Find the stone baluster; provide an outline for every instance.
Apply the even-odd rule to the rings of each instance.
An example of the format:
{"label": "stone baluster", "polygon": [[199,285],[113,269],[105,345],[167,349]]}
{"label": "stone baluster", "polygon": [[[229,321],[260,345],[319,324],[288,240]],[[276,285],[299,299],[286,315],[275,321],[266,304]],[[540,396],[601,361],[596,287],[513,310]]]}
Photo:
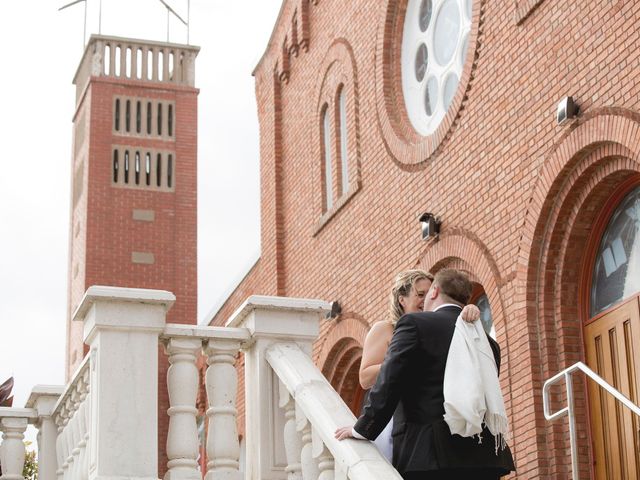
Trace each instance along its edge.
{"label": "stone baluster", "polygon": [[126,56],[127,49],[126,45],[121,44],[116,47],[120,49],[120,64],[119,77],[122,78],[126,78],[127,66],[127,54]]}
{"label": "stone baluster", "polygon": [[24,433],[27,427],[28,422],[27,418],[13,417],[5,417],[0,420],[0,426],[3,433],[2,437],[3,441],[0,447],[0,462],[2,466],[2,475],[0,479],[5,480],[23,480],[22,473],[24,466],[26,452],[24,442]]}
{"label": "stone baluster", "polygon": [[[89,477],[89,470],[90,452],[89,450],[90,440],[91,402],[91,392],[89,387],[89,383],[87,383],[88,389],[83,411],[84,419],[85,431],[83,440],[84,444],[84,454],[82,462],[82,474],[79,480],[87,480]],[[88,376],[89,372],[87,372]]]}
{"label": "stone baluster", "polygon": [[68,425],[69,421],[68,410],[66,409],[66,405],[63,404],[62,411],[60,415],[61,419],[61,425],[59,437],[60,441],[60,446],[59,451],[61,454],[59,465],[62,471],[61,478],[65,480],[69,478],[68,472],[69,466],[68,457],[69,451],[68,446],[68,439],[69,433]]}
{"label": "stone baluster", "polygon": [[212,339],[208,340],[205,346],[205,351],[207,358],[206,387],[209,407],[206,413],[208,418],[207,453],[208,458],[206,480],[238,480],[242,478],[239,468],[239,461],[240,449],[237,430],[237,411],[236,406],[237,384],[237,373],[235,369],[235,362],[240,346],[240,341],[233,339]]}
{"label": "stone baluster", "polygon": [[278,382],[279,386],[279,399],[278,406],[284,410],[285,423],[284,428],[284,443],[287,462],[286,471],[288,480],[302,480],[301,452],[302,448],[300,436],[296,428],[296,420],[295,403],[293,399],[282,382]]}
{"label": "stone baluster", "polygon": [[312,452],[312,428],[310,423],[300,408],[296,405],[295,411],[296,417],[296,428],[301,437],[301,463],[304,480],[317,480],[319,476],[319,470],[317,462],[313,457]]}
{"label": "stone baluster", "polygon": [[63,413],[64,412],[60,411],[55,419],[57,428],[56,447],[56,474],[57,480],[64,480],[64,460],[66,457],[64,453],[64,440],[63,436],[64,432],[64,420]]}
{"label": "stone baluster", "polygon": [[142,56],[141,63],[141,71],[140,76],[141,80],[146,81],[148,80],[148,55],[149,49],[145,44],[142,48],[141,55]]}
{"label": "stone baluster", "polygon": [[107,76],[115,77],[116,75],[116,68],[115,64],[116,54],[116,49],[117,47],[115,43],[110,43],[109,46],[110,47],[109,52],[110,59],[109,64],[109,70],[110,71],[106,72]]}
{"label": "stone baluster", "polygon": [[201,476],[197,468],[198,448],[198,437],[196,416],[197,412],[196,406],[198,383],[198,372],[196,364],[196,355],[203,345],[199,338],[170,338],[166,345],[166,351],[169,356],[168,382],[169,404],[168,414],[170,418],[167,441],[168,470],[165,476],[165,480],[189,479],[199,480]]}
{"label": "stone baluster", "polygon": [[77,460],[77,480],[83,480],[88,478],[88,465],[86,460],[87,454],[87,437],[88,425],[87,418],[88,402],[87,397],[89,386],[89,369],[86,369],[81,378],[78,384],[78,392],[80,403],[76,416],[78,417],[78,440],[77,444],[79,452]]}
{"label": "stone baluster", "polygon": [[142,53],[139,50],[138,46],[134,45],[130,45],[131,51],[131,79],[137,79],[139,74],[138,69],[138,56]]}
{"label": "stone baluster", "polygon": [[73,416],[71,424],[72,433],[71,436],[72,440],[71,445],[71,449],[72,461],[70,470],[72,479],[78,479],[80,464],[79,465],[80,450],[80,441],[81,435],[79,410],[81,403],[80,393],[78,389],[78,384],[76,386],[71,394],[71,400],[73,412]]}
{"label": "stone baluster", "polygon": [[316,430],[312,429],[312,457],[317,460],[319,473],[318,480],[334,480],[335,476],[334,469],[334,458],[324,443]]}
{"label": "stone baluster", "polygon": [[65,408],[68,413],[68,418],[65,430],[65,441],[66,445],[65,450],[67,456],[65,460],[66,464],[65,478],[70,479],[74,479],[74,458],[73,454],[74,444],[74,437],[75,413],[70,395],[66,400],[65,404]]}
{"label": "stone baluster", "polygon": [[168,49],[164,48],[162,51],[163,51],[163,64],[161,67],[163,72],[162,79],[163,82],[166,82],[170,81],[169,61],[169,57],[170,53]]}

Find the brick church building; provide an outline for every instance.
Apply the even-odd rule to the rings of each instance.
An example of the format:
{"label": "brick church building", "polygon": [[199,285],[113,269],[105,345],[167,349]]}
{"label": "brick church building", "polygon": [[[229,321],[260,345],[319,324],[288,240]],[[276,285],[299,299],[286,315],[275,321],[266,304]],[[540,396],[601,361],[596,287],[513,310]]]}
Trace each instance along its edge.
{"label": "brick church building", "polygon": [[[485,324],[503,348],[501,380],[513,437],[512,446],[520,478],[569,478],[571,466],[567,420],[550,423],[543,418],[542,382],[581,360],[637,403],[640,332],[640,30],[640,3],[623,1],[483,0],[285,0],[265,51],[254,72],[260,128],[261,182],[261,256],[210,322],[220,326],[250,293],[315,298],[339,302],[341,314],[324,322],[314,350],[314,360],[353,411],[359,410],[363,393],[357,382],[364,337],[372,324],[384,318],[392,278],[397,271],[417,266],[435,272],[447,266],[466,270],[475,283],[474,301],[481,307]],[[574,380],[581,478],[638,478],[638,422],[579,376]],[[441,222],[439,234],[423,238],[419,217],[427,211]],[[564,407],[566,399],[559,392],[556,408]]]}
{"label": "brick church building", "polygon": [[[341,311],[325,321],[313,351],[314,361],[355,413],[364,398],[357,378],[363,342],[371,324],[384,318],[392,279],[399,270],[418,267],[434,272],[449,266],[467,271],[474,282],[474,301],[480,307],[485,327],[503,347],[501,380],[513,437],[511,444],[520,478],[569,478],[571,469],[568,422],[547,423],[543,414],[543,381],[581,360],[638,404],[640,331],[640,146],[640,2],[596,1],[511,0],[500,3],[478,0],[285,0],[265,52],[254,71],[260,130],[261,182],[261,257],[209,321],[220,326],[250,294],[314,298],[338,302]],[[69,280],[69,316],[88,287],[96,284],[171,290],[178,298],[167,319],[168,323],[196,323],[196,212],[197,90],[194,85],[196,47],[101,36],[92,36],[76,74]],[[580,376],[574,380],[580,478],[637,478],[640,473],[638,421]],[[80,324],[68,322],[67,372],[70,377],[85,355]],[[166,355],[160,353],[159,444],[167,437]],[[423,231],[420,217],[439,227],[439,234]],[[564,407],[566,400],[558,388],[554,407]],[[163,447],[159,459],[161,475],[167,465]]]}

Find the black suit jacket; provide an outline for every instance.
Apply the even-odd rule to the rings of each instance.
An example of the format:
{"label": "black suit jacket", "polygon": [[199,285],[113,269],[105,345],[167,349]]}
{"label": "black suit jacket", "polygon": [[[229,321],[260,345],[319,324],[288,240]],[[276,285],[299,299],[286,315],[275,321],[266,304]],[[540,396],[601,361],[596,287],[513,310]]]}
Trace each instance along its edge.
{"label": "black suit jacket", "polygon": [[[501,450],[497,456],[494,450],[494,439],[487,430],[483,435],[483,442],[479,445],[477,439],[452,435],[443,419],[444,411],[443,385],[446,362],[457,319],[461,308],[447,305],[436,312],[423,312],[404,315],[398,322],[375,384],[372,388],[362,414],[353,428],[367,439],[375,439],[382,431],[392,416],[394,416],[393,441],[393,463],[400,473],[454,469],[466,469],[495,470],[496,474],[505,474],[514,469],[509,449]],[[499,348],[496,342],[490,339],[491,346],[499,369],[500,359]]]}

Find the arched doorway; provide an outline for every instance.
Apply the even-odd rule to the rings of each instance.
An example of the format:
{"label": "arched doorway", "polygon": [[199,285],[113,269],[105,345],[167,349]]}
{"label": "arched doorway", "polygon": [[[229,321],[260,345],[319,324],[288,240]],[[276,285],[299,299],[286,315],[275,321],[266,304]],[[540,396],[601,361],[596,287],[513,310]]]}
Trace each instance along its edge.
{"label": "arched doorway", "polygon": [[[609,383],[637,404],[639,399],[640,377],[640,186],[636,179],[620,186],[603,209],[589,242],[582,286],[583,293],[582,297],[584,326],[583,330],[586,363]],[[640,429],[637,417],[623,407],[593,382],[588,383],[588,393],[595,476],[599,479],[612,478],[638,478],[640,474]]]}
{"label": "arched doorway", "polygon": [[369,329],[368,323],[360,316],[352,312],[342,313],[343,318],[333,324],[329,327],[317,352],[316,362],[320,367],[323,374],[355,415],[359,415],[364,397],[364,391],[359,384],[359,369],[362,357],[362,343]]}

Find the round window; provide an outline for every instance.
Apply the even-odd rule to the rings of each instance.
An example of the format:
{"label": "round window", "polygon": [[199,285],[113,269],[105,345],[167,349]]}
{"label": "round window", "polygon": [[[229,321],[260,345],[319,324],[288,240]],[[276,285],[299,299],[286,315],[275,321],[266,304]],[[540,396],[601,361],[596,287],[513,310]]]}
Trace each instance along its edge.
{"label": "round window", "polygon": [[592,276],[590,311],[592,317],[623,299],[640,292],[640,187],[637,187],[625,197],[612,216],[601,240]]}
{"label": "round window", "polygon": [[472,0],[409,0],[404,25],[401,54],[402,84],[406,110],[413,127],[422,135],[429,135],[435,131],[444,117],[455,95],[460,79],[468,45],[468,38],[471,25]]}

